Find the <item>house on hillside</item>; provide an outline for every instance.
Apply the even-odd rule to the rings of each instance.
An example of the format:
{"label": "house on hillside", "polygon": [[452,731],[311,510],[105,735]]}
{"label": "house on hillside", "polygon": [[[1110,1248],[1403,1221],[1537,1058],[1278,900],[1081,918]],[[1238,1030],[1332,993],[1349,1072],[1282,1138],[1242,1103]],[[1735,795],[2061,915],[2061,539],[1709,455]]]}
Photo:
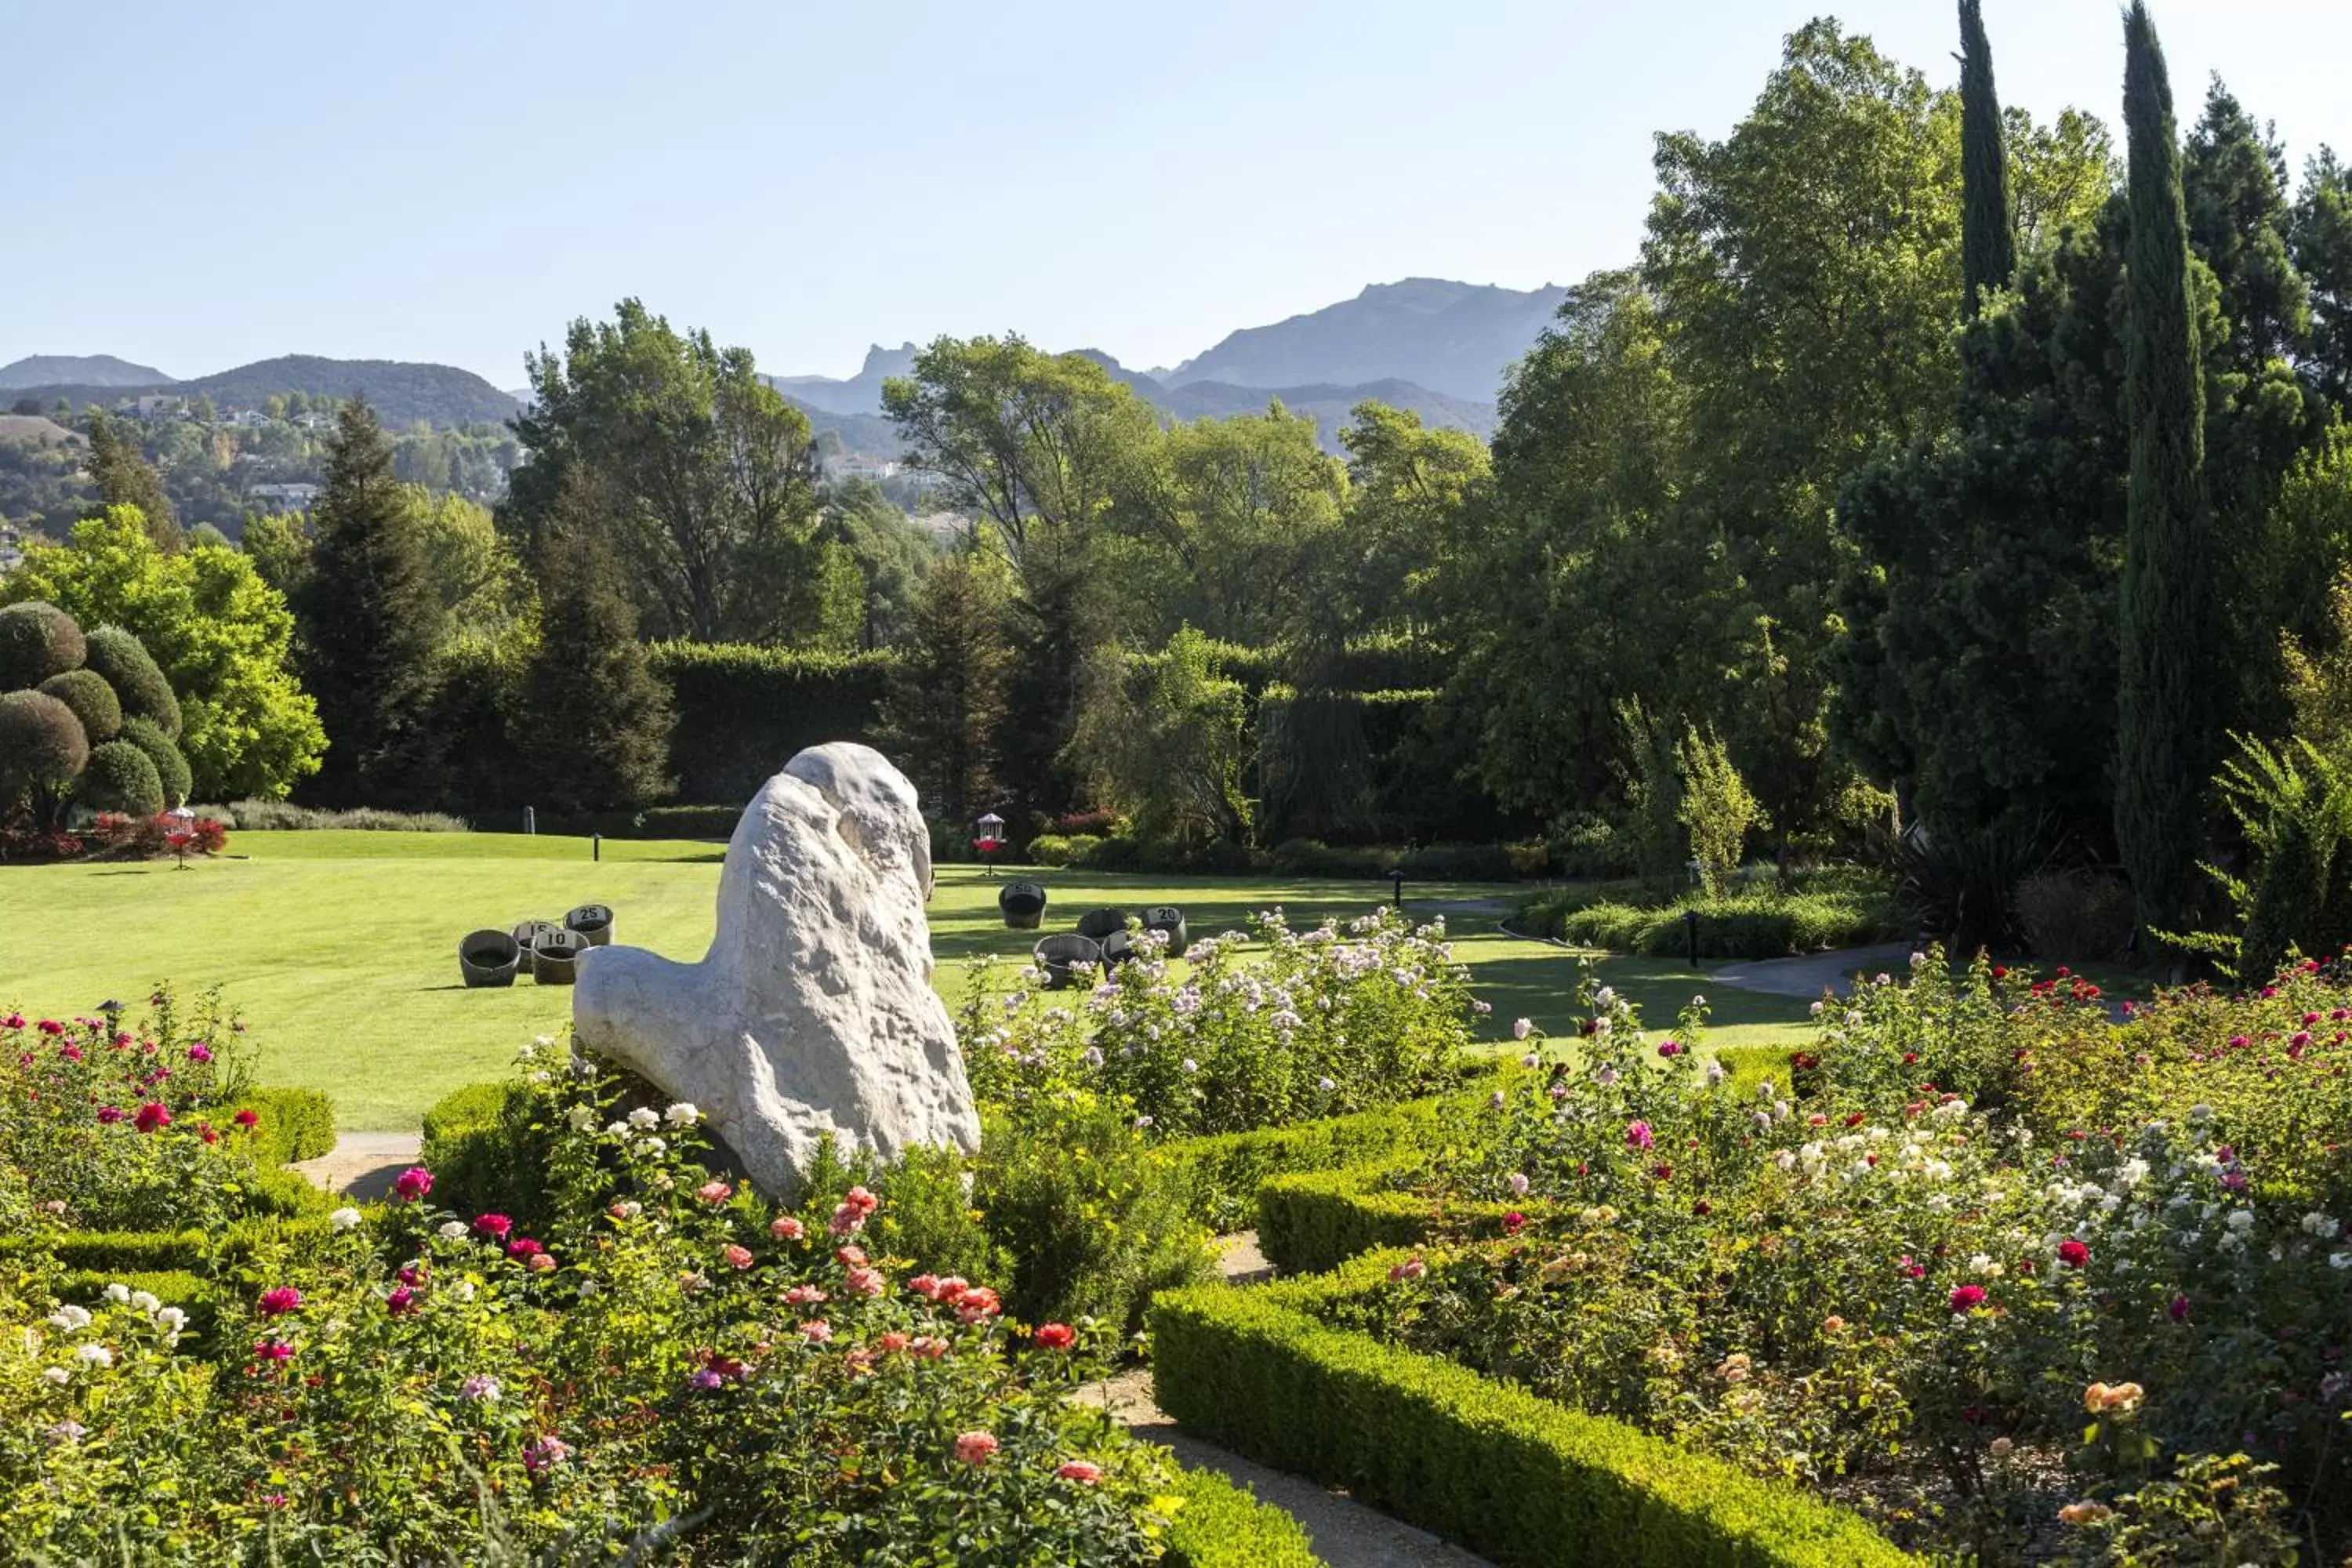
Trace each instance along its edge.
{"label": "house on hillside", "polygon": [[302,482],[280,482],[255,485],[247,491],[247,498],[274,510],[287,512],[307,512],[315,502],[323,487],[317,484]]}
{"label": "house on hillside", "polygon": [[154,420],[184,416],[187,406],[186,399],[179,396],[157,394],[140,395],[131,401],[129,412],[141,420]]}

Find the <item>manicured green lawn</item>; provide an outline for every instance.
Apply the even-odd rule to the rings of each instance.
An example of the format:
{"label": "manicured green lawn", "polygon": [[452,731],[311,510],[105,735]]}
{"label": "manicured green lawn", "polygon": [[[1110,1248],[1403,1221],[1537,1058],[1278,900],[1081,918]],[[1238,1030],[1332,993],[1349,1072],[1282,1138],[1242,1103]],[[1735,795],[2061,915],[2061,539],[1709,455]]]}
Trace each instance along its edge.
{"label": "manicured green lawn", "polygon": [[[195,989],[216,983],[250,1022],[267,1082],[328,1090],[343,1129],[413,1129],[422,1110],[449,1089],[505,1072],[517,1047],[569,1017],[570,992],[520,983],[509,990],[466,990],[457,977],[454,946],[464,933],[599,901],[615,909],[618,939],[678,959],[698,959],[711,937],[720,847],[685,841],[607,842],[597,864],[585,839],[479,834],[258,832],[232,835],[230,858],[194,863],[0,868],[0,1007],[80,1013],[110,997],[133,1004],[159,981]],[[1361,912],[1388,896],[1385,885],[1306,880],[1166,878],[1061,870],[1044,875],[1054,895],[1045,930],[1066,929],[1096,903],[1181,905],[1196,934],[1238,927],[1249,913],[1280,904],[1297,924]],[[1576,959],[1555,947],[1501,936],[1491,916],[1454,915],[1448,923],[1494,1015],[1488,1022],[1498,1041],[1519,1015],[1556,1031],[1568,1026]],[[1795,1038],[1805,1004],[1718,988],[1667,960],[1609,959],[1601,973],[1662,1027],[1696,989],[1708,993],[1721,1044]],[[995,883],[968,866],[943,868],[930,907],[939,984],[952,1003],[962,988],[961,960],[981,953],[1023,954],[1034,937],[1003,929],[994,909]],[[1410,884],[1407,900],[1506,897],[1511,889]]]}

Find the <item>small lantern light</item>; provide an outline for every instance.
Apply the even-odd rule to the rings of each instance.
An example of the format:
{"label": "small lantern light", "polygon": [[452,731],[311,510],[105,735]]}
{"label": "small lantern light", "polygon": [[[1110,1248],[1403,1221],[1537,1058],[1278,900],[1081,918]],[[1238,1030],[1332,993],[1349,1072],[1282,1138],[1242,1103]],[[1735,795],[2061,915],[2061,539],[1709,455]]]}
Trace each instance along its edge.
{"label": "small lantern light", "polygon": [[983,814],[975,820],[972,847],[982,857],[987,874],[993,877],[992,857],[1004,844],[1004,819],[992,812]]}
{"label": "small lantern light", "polygon": [[191,807],[184,804],[163,814],[169,825],[164,835],[165,840],[173,849],[177,858],[177,868],[185,869],[185,852],[195,837],[195,815]]}

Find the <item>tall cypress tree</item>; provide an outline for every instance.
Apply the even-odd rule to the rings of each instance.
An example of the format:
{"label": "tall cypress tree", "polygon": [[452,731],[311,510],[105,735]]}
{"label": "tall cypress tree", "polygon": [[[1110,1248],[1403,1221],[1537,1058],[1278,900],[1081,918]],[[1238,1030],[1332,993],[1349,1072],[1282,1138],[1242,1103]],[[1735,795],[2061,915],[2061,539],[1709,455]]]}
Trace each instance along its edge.
{"label": "tall cypress tree", "polygon": [[2124,100],[2128,150],[2126,301],[2126,406],[2130,450],[2128,509],[2121,610],[2116,834],[2143,927],[2176,929],[2186,923],[2193,898],[2205,793],[2215,761],[2215,716],[2226,710],[2213,654],[2216,560],[2203,493],[2203,393],[2193,315],[2189,244],[2174,110],[2163,55],[2144,0],[2135,0],[2126,17],[2126,68]]}
{"label": "tall cypress tree", "polygon": [[1962,117],[1963,238],[1962,258],[1964,318],[1976,318],[1983,290],[2010,286],[2016,268],[2014,228],[2003,128],[1990,54],[1980,15],[1980,0],[1958,0],[1962,44],[1960,89]]}
{"label": "tall cypress tree", "polygon": [[429,577],[422,520],[393,470],[393,447],[373,410],[362,401],[343,404],[329,447],[324,489],[313,514],[313,563],[299,605],[305,681],[316,700],[330,746],[314,789],[320,799],[334,805],[423,805],[435,791],[436,750],[427,722],[443,611]]}

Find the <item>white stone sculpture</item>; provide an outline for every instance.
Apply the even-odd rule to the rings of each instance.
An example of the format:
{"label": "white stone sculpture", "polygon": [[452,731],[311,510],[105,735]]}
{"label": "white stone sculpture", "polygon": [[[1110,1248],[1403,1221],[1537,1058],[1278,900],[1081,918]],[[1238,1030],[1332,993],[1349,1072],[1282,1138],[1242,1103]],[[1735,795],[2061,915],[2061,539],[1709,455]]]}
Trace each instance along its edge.
{"label": "white stone sculpture", "polygon": [[947,1010],[929,983],[932,965],[923,907],[932,884],[929,838],[912,784],[877,752],[861,744],[832,743],[803,751],[760,791],[737,824],[720,879],[716,939],[700,963],[680,963],[621,945],[590,949],[580,960],[573,1013],[579,1044],[637,1072],[667,1093],[700,1108],[761,1190],[780,1198],[792,1196],[823,1135],[888,1156],[926,1143],[977,1151],[982,1130]]}

